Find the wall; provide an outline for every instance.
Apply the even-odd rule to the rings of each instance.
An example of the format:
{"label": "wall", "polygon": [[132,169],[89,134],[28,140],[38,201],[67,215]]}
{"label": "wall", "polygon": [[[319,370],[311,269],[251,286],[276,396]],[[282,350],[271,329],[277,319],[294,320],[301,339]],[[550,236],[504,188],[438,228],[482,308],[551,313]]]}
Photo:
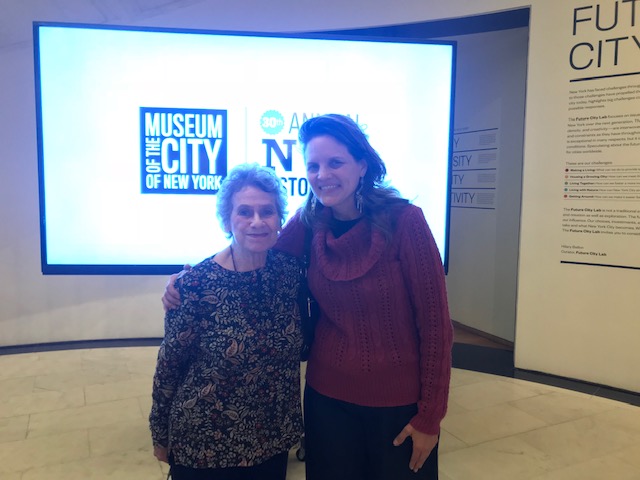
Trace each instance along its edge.
{"label": "wall", "polygon": [[[640,375],[637,368],[640,363],[640,301],[639,238],[617,250],[613,241],[608,241],[609,248],[635,262],[635,269],[562,264],[562,246],[565,236],[562,225],[563,208],[569,205],[563,198],[567,154],[566,150],[569,91],[576,88],[596,88],[609,82],[638,84],[637,76],[621,76],[598,82],[571,84],[569,80],[581,74],[597,74],[596,67],[585,72],[572,71],[568,59],[572,46],[583,40],[593,45],[613,45],[605,39],[633,35],[628,4],[610,1],[600,2],[603,28],[610,26],[613,8],[620,6],[619,27],[612,31],[598,31],[591,22],[583,22],[579,30],[587,35],[573,36],[573,7],[588,7],[579,14],[595,19],[596,2],[560,2],[553,9],[544,2],[532,10],[526,116],[523,198],[521,232],[515,360],[518,367],[612,386],[640,393]],[[604,73],[640,72],[640,54],[632,43],[630,50],[620,48],[617,67],[609,69]],[[602,158],[638,166],[637,147],[625,151],[607,150]],[[588,161],[594,154],[582,154],[571,157],[578,161]],[[622,103],[620,108],[637,109],[638,101]],[[626,207],[638,209],[640,201],[628,200]],[[602,61],[613,62],[612,51],[607,51]],[[577,205],[590,206],[592,202],[585,200]]]}
{"label": "wall", "polygon": [[[472,157],[467,165],[454,165],[454,188],[470,185],[496,190],[467,190],[470,194],[486,194],[493,200],[483,204],[467,196],[458,201],[452,197],[449,268],[447,278],[451,315],[455,321],[512,343],[515,339],[517,271],[522,174],[526,69],[529,28],[519,28],[450,38],[458,44],[455,121],[454,151],[466,152],[457,155],[462,158]],[[487,131],[496,135],[496,144],[475,145],[469,140]],[[496,174],[495,182],[478,183],[474,181],[477,175]],[[496,161],[477,162],[478,154],[495,155]],[[476,146],[479,150],[469,151],[469,145]],[[453,193],[464,193],[466,190],[455,189]],[[478,168],[496,168],[478,172]]]}
{"label": "wall", "polygon": [[163,316],[160,298],[166,279],[162,277],[88,276],[42,276],[40,268],[40,254],[37,167],[35,136],[35,95],[31,44],[0,51],[0,113],[0,142],[2,146],[0,188],[0,345],[15,345],[45,343],[74,340],[153,337],[161,337],[163,332]]}
{"label": "wall", "polygon": [[[564,165],[568,83],[567,59],[572,37],[572,8],[578,5],[596,5],[588,2],[558,2],[554,0],[487,0],[405,1],[401,10],[390,2],[372,1],[305,3],[288,0],[235,3],[212,1],[197,3],[183,11],[139,22],[150,25],[201,28],[266,30],[314,30],[348,28],[456,17],[531,5],[522,206],[515,345],[517,366],[640,392],[640,379],[638,375],[640,327],[638,319],[640,280],[639,270],[590,267],[560,263],[562,208],[562,176],[554,176]],[[0,242],[0,344],[9,345],[77,339],[158,336],[162,331],[159,298],[165,279],[158,277],[41,277],[39,263],[34,97],[31,45],[20,45],[0,52],[0,143],[3,147],[0,180],[0,219],[2,231]],[[86,21],[79,12],[66,18],[38,18],[42,20]],[[600,2],[611,7],[614,1]]]}

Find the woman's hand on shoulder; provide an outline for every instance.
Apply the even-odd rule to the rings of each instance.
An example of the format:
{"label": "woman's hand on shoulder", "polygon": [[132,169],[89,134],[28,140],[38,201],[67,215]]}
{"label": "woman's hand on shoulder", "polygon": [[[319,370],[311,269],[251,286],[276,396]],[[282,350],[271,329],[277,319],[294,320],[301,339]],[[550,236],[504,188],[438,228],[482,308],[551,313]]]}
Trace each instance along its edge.
{"label": "woman's hand on shoulder", "polygon": [[180,306],[181,302],[180,295],[178,291],[175,287],[175,282],[178,278],[182,277],[185,273],[191,269],[191,265],[185,264],[182,271],[179,272],[170,276],[165,287],[165,290],[162,299],[161,299],[165,312],[176,308]]}

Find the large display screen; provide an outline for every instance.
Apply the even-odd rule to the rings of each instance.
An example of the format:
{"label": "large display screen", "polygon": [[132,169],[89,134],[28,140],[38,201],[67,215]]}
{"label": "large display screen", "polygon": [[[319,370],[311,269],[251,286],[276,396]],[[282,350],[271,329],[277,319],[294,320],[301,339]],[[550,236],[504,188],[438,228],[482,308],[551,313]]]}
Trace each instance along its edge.
{"label": "large display screen", "polygon": [[176,30],[42,23],[34,23],[34,33],[41,223],[42,269],[44,274],[164,274],[178,270],[186,263],[195,264],[229,244],[216,218],[216,191],[227,172],[237,164],[248,162],[275,168],[289,193],[289,216],[295,212],[309,191],[303,157],[297,142],[298,127],[308,118],[326,113],[347,114],[359,124],[387,165],[389,182],[424,211],[446,265],[455,43],[349,37],[313,34],[301,35]]}

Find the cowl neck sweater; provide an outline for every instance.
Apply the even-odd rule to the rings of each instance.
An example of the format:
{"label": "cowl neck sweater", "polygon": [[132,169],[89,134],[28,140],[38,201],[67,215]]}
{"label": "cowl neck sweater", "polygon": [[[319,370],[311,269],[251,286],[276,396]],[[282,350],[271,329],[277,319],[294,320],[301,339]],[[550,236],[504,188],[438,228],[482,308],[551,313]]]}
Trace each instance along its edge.
{"label": "cowl neck sweater", "polygon": [[323,228],[315,233],[312,244],[313,251],[316,262],[316,266],[327,279],[334,281],[348,281],[362,276],[369,272],[375,263],[379,261],[385,248],[385,237],[378,231],[373,229],[370,223],[362,219],[337,239],[330,228]]}
{"label": "cowl neck sweater", "polygon": [[[443,267],[438,249],[421,210],[413,205],[407,205],[398,212],[395,229],[390,241],[364,218],[337,239],[332,232],[330,219],[320,222],[313,230],[308,278],[309,287],[319,304],[321,312],[307,366],[306,381],[309,386],[325,396],[358,405],[370,407],[391,407],[417,404],[418,412],[411,420],[411,425],[422,433],[437,434],[447,406],[451,364],[452,328],[448,308]],[[285,227],[275,247],[297,256],[302,257],[306,230],[297,213]]]}

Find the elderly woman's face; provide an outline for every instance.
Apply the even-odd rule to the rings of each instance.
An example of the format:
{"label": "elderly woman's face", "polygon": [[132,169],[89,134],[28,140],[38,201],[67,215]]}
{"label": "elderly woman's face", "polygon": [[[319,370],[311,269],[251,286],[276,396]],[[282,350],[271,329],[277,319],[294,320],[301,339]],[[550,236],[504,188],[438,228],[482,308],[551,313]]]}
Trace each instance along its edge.
{"label": "elderly woman's face", "polygon": [[258,253],[265,252],[275,245],[281,225],[281,221],[278,214],[275,195],[261,190],[252,186],[247,186],[233,195],[232,199],[233,207],[228,228],[233,237],[235,244],[242,249],[252,253]]}

